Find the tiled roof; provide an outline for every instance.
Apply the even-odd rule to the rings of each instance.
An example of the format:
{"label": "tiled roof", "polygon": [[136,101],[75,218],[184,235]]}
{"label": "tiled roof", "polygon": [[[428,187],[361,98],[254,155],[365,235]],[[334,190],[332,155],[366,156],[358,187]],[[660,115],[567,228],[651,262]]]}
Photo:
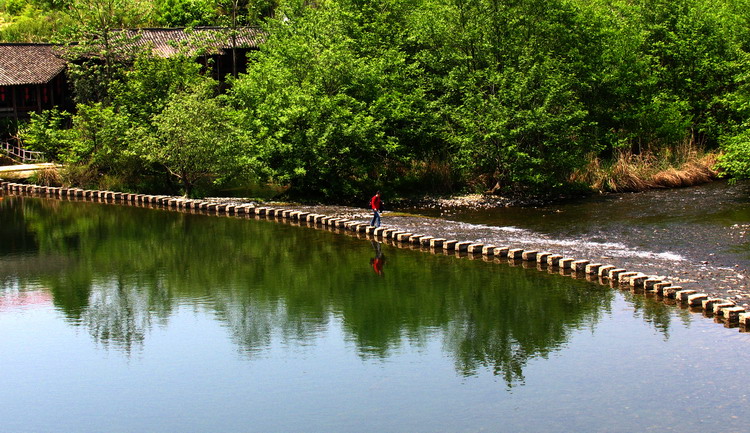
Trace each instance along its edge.
{"label": "tiled roof", "polygon": [[[58,54],[56,46],[45,44],[0,44],[0,85],[44,84],[51,80],[65,69],[66,61]],[[225,53],[232,45],[232,29],[216,27],[198,27],[193,29],[175,28],[150,28],[127,30],[129,36],[136,36],[136,44],[140,46],[151,46],[155,55],[169,57],[185,49],[192,54],[203,47],[212,53]],[[264,33],[259,28],[243,27],[236,30],[234,45],[238,48],[257,48],[263,39]]]}
{"label": "tiled roof", "polygon": [[[180,52],[183,46],[192,53],[201,48],[207,48],[213,52],[223,52],[227,49],[232,47],[232,29],[217,27],[197,27],[192,29],[176,28],[148,28],[128,30],[129,36],[137,36],[136,43],[141,46],[149,45],[153,46],[153,54],[164,57],[169,57]],[[236,30],[235,48],[257,48],[263,38],[263,33],[260,29],[251,27],[241,27]]]}
{"label": "tiled roof", "polygon": [[55,45],[31,44],[0,44],[0,85],[11,85],[44,84],[51,80],[65,69],[66,62],[58,54]]}

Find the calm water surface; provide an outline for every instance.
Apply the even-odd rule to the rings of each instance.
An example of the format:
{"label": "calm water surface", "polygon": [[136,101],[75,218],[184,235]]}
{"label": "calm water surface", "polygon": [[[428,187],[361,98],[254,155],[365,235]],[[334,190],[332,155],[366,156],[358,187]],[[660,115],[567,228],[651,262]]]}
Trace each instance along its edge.
{"label": "calm water surface", "polygon": [[12,432],[352,432],[417,432],[534,431],[539,432],[750,431],[748,350],[750,335],[727,329],[703,317],[644,298],[577,280],[508,266],[391,248],[337,234],[263,221],[202,216],[115,206],[5,197],[0,204],[0,430]]}

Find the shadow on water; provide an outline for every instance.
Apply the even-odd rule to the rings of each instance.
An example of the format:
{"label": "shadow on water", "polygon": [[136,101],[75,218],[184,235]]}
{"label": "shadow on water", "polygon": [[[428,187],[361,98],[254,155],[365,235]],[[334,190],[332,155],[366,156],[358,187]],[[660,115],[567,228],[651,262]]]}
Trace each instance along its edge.
{"label": "shadow on water", "polygon": [[[346,339],[363,359],[384,360],[405,346],[418,347],[431,339],[440,338],[445,352],[454,359],[456,371],[469,377],[489,370],[511,386],[524,382],[524,368],[532,358],[545,357],[564,346],[575,330],[595,326],[609,310],[615,294],[607,288],[572,279],[550,277],[537,271],[397,249],[329,233],[260,221],[210,217],[133,208],[12,197],[0,203],[3,253],[0,257],[0,289],[43,287],[51,292],[55,306],[71,324],[85,328],[98,344],[129,354],[141,347],[153,326],[167,323],[179,305],[210,312],[223,322],[232,339],[250,358],[268,349],[274,337],[310,345],[336,321],[341,321]],[[670,310],[653,302],[637,306],[647,320],[668,338]],[[54,259],[65,266],[39,267],[40,258]]]}

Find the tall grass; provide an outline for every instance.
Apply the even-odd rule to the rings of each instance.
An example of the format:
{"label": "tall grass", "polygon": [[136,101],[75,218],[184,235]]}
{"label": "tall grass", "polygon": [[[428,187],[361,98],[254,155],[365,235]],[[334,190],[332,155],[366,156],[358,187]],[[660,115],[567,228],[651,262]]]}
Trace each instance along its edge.
{"label": "tall grass", "polygon": [[589,158],[589,162],[583,169],[575,171],[571,176],[570,181],[578,183],[583,183],[598,191],[621,192],[633,192],[659,188],[673,188],[691,186],[708,182],[716,177],[717,173],[714,169],[718,155],[710,152],[701,152],[688,142],[671,149],[658,153],[643,153],[637,155],[623,151],[616,153],[613,159],[605,161],[593,155]]}
{"label": "tall grass", "polygon": [[57,168],[46,168],[36,172],[29,180],[30,183],[38,185],[51,186],[58,186],[62,185],[61,178],[60,174]]}

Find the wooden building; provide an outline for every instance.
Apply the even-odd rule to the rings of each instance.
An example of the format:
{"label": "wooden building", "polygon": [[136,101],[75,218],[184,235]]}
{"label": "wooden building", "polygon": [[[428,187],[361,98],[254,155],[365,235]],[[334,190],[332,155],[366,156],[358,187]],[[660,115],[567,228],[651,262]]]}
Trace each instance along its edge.
{"label": "wooden building", "polygon": [[61,57],[57,46],[46,44],[0,44],[0,118],[10,118],[15,120],[28,118],[31,112],[37,112],[57,106],[66,105],[69,100],[69,92],[64,72],[66,67],[66,61]]}
{"label": "wooden building", "polygon": [[145,28],[128,30],[128,36],[134,40],[136,45],[150,48],[155,55],[162,57],[171,57],[181,53],[193,56],[210,72],[215,79],[222,82],[227,75],[247,72],[248,53],[257,49],[264,38],[264,33],[257,27],[243,27],[232,30],[228,28],[218,27],[196,27],[194,28]]}
{"label": "wooden building", "polygon": [[[56,107],[68,110],[73,110],[71,89],[66,79],[66,61],[62,55],[63,47],[50,44],[40,44],[0,43],[0,139],[5,139],[12,135],[19,120],[28,119],[33,112],[39,112]],[[248,52],[257,50],[264,37],[262,31],[253,27],[244,27],[233,30],[219,27],[198,27],[189,29],[181,28],[148,28],[123,30],[127,35],[128,44],[132,44],[134,48],[149,49],[158,57],[172,57],[181,53],[193,57],[204,66],[204,72],[210,74],[224,86],[226,75],[246,72],[247,68]]]}

